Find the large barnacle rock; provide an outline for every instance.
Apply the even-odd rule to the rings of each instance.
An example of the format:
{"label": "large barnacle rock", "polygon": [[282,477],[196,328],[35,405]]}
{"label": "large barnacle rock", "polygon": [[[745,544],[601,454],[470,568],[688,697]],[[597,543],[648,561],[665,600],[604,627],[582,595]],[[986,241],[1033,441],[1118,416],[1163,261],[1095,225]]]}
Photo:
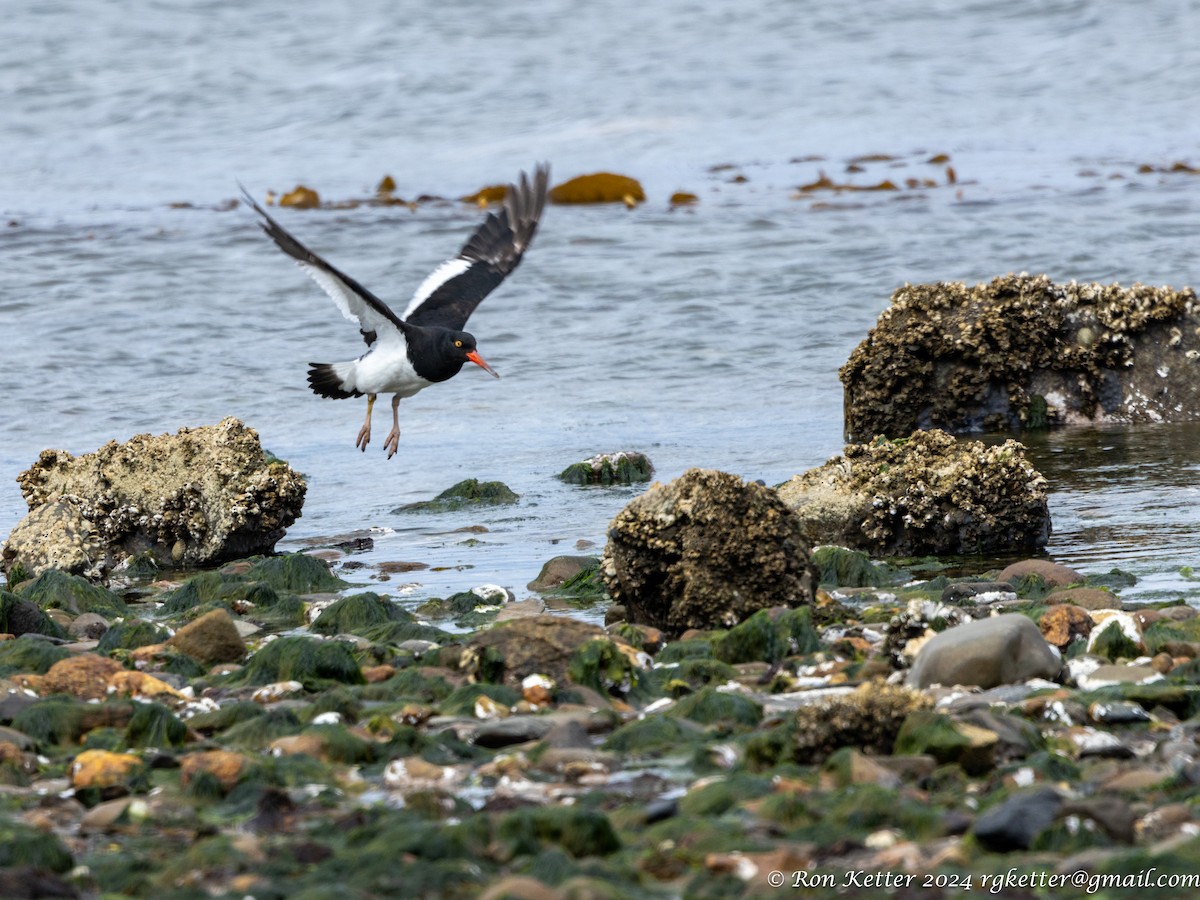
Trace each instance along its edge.
{"label": "large barnacle rock", "polygon": [[1140,285],[1055,284],[1046,276],[1006,275],[985,284],[944,283],[907,285],[897,290],[876,324],[839,372],[845,389],[845,433],[851,442],[906,435],[915,429],[941,428],[954,432],[1032,428],[1056,424],[1133,423],[1200,420],[1200,308],[1194,290]]}
{"label": "large barnacle rock", "polygon": [[44,450],[35,464],[17,477],[30,512],[13,530],[0,553],[0,563],[8,574],[16,567],[31,577],[54,567],[97,580],[128,557],[148,552],[162,568],[196,567],[270,551],[301,513],[306,488],[303,478],[285,463],[266,457],[256,432],[232,417],[216,425],[182,429],[175,435],[137,435],[122,445],[112,441],[94,452],[77,457],[60,450]]}
{"label": "large barnacle rock", "polygon": [[625,605],[630,622],[653,626],[675,636],[690,628],[729,628],[761,609],[812,603],[817,579],[798,520],[771,489],[719,471],[691,469],[669,484],[657,484],[631,502],[613,519],[601,568],[613,601]]}
{"label": "large barnacle rock", "polygon": [[881,438],[867,444],[848,445],[841,455],[778,486],[778,496],[796,512],[804,538],[812,544],[835,544],[877,555],[905,556],[1021,552],[1044,548],[1051,530],[1045,479],[1026,461],[1024,446],[1013,440],[989,448],[976,441],[960,441],[938,430],[914,432],[908,440],[892,441]]}

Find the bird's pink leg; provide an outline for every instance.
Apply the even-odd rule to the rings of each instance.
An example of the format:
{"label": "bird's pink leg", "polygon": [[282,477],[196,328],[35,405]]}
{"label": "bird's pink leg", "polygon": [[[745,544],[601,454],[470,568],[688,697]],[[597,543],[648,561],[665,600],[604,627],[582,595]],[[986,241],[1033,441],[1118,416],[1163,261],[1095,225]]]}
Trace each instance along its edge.
{"label": "bird's pink leg", "polygon": [[398,394],[393,396],[391,405],[392,405],[393,426],[386,439],[384,446],[389,450],[387,458],[389,459],[397,452],[400,433],[398,422],[398,406],[401,398]]}
{"label": "bird's pink leg", "polygon": [[370,393],[368,397],[367,411],[365,421],[356,439],[356,446],[364,452],[370,439],[371,433],[371,419],[373,406],[376,399],[376,394]]}

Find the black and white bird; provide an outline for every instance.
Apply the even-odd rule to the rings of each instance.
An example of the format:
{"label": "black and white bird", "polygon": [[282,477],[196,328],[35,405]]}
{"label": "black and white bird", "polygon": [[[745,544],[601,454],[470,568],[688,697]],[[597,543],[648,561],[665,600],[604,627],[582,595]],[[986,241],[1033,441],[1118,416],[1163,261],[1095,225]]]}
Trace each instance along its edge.
{"label": "black and white bird", "polygon": [[326,291],[346,318],[356,321],[369,350],[353,361],[309,364],[308,381],[312,391],[323,397],[341,399],[367,395],[367,414],[355,444],[364,451],[371,438],[371,413],[378,393],[392,393],[392,428],[384,442],[389,459],[397,452],[399,439],[398,406],[401,399],[412,396],[432,384],[449,380],[469,361],[499,377],[478,352],[475,337],[462,330],[477,305],[517,267],[536,232],[546,199],[549,170],[545,164],[536,167],[531,180],[522,172],[518,184],[509,185],[499,213],[490,213],[455,257],[439,265],[419,286],[400,317],[381,299],[304,246],[260,207],[243,188],[244,202],[258,214],[261,229]]}

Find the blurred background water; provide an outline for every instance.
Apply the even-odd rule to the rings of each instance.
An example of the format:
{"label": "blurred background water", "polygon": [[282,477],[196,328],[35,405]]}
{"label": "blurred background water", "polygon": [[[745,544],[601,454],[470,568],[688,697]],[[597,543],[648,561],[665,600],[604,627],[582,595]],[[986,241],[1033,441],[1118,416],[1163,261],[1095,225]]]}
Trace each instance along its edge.
{"label": "blurred background water", "polygon": [[[14,479],[48,446],[83,454],[108,441],[239,417],[310,480],[305,512],[281,548],[373,528],[376,545],[359,562],[422,561],[431,567],[378,587],[396,595],[437,596],[489,581],[522,593],[546,557],[603,542],[607,522],[637,490],[578,490],[554,480],[564,466],[597,452],[633,448],[650,455],[663,481],[699,465],[776,483],[841,451],[842,394],[836,371],[903,282],[988,279],[1010,271],[1046,272],[1054,279],[1194,285],[1200,256],[1200,176],[1173,165],[1200,166],[1200,1],[1112,4],[1094,0],[633,2],[425,3],[385,0],[339,3],[14,0],[5,6],[0,57],[0,537],[26,512]],[[552,162],[555,181],[604,169],[640,178],[649,198],[639,208],[552,206],[521,270],[479,308],[469,327],[502,380],[473,370],[401,404],[401,453],[388,462],[380,444],[361,455],[353,445],[366,401],[322,401],[306,389],[306,363],[352,358],[362,344],[328,299],[230,204],[238,178],[257,196],[306,183],[329,201],[368,196],[386,173],[402,197],[447,197],[416,206],[279,211],[280,220],[306,243],[400,308],[427,271],[457,250],[481,214],[455,199],[542,161]],[[1133,597],[1200,597],[1185,568],[1200,563],[1200,432],[1190,426],[1052,432],[1027,439],[1052,488],[1052,557],[1094,572],[1120,566],[1143,579]],[[395,513],[467,477],[502,480],[523,496],[514,508],[436,516]],[[901,191],[797,192],[823,175],[839,183],[896,182]],[[671,209],[674,190],[698,194],[694,207]],[[479,523],[490,530],[470,537],[454,530]]]}

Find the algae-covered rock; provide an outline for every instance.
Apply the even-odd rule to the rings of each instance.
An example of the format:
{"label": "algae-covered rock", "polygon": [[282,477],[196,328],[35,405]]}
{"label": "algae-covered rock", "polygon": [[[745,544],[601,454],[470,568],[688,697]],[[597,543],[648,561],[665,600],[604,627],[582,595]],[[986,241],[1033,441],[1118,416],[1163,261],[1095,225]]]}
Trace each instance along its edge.
{"label": "algae-covered rock", "polygon": [[626,695],[639,683],[643,669],[648,666],[648,657],[642,660],[631,647],[605,638],[599,638],[585,642],[573,652],[567,666],[567,672],[573,682],[593,689],[603,694]]}
{"label": "algae-covered rock", "polygon": [[342,598],[323,610],[311,627],[313,631],[323,635],[349,634],[364,635],[377,626],[391,622],[411,621],[411,616],[389,600],[371,591]]}
{"label": "algae-covered rock", "polygon": [[132,717],[124,732],[125,743],[131,747],[170,748],[182,746],[189,738],[188,727],[165,706],[156,702],[136,704]]}
{"label": "algae-covered rock", "polygon": [[233,620],[224,609],[214,609],[183,626],[166,641],[168,645],[205,665],[239,661],[246,655],[246,646]]}
{"label": "algae-covered rock", "polygon": [[516,810],[500,818],[495,827],[495,841],[506,855],[528,854],[539,852],[545,842],[560,846],[570,855],[577,858],[610,855],[621,848],[620,840],[608,817],[598,810],[584,809],[577,806],[559,806],[555,805]]}
{"label": "algae-covered rock", "polygon": [[0,677],[16,673],[27,673],[44,674],[56,663],[68,657],[68,651],[52,643],[43,640],[27,638],[0,642]]}
{"label": "algae-covered rock", "polygon": [[995,765],[999,736],[996,732],[964,722],[956,721],[948,716],[929,710],[915,710],[905,719],[895,740],[894,751],[898,754],[928,754],[942,764],[957,763],[969,774],[978,775],[990,770]]}
{"label": "algae-covered rock", "polygon": [[93,453],[77,457],[63,451],[49,450],[17,478],[31,514],[10,533],[0,558],[6,572],[18,565],[33,575],[58,567],[96,580],[130,556],[148,552],[163,567],[199,566],[270,550],[300,514],[306,482],[283,462],[267,459],[255,432],[231,417],[215,425],[181,430],[175,435],[139,435],[122,444],[111,442]]}
{"label": "algae-covered rock", "polygon": [[622,451],[613,453],[600,454],[567,467],[558,475],[559,479],[569,484],[582,485],[625,485],[649,481],[653,474],[653,466],[650,461],[644,454],[634,451]]}
{"label": "algae-covered rock", "polygon": [[712,642],[713,657],[727,663],[765,662],[776,663],[790,655],[800,655],[812,652],[820,647],[820,639],[812,623],[812,615],[809,607],[791,610],[785,609],[761,610]]}
{"label": "algae-covered rock", "polygon": [[[567,682],[573,664],[577,674],[590,672],[582,677],[600,682],[603,677],[589,670],[587,659],[576,660],[576,652],[593,641],[618,648],[621,655],[632,660],[638,654],[633,648],[612,640],[610,635],[598,626],[562,616],[541,615],[508,621],[475,635],[464,650],[460,667],[472,676],[480,675],[484,666],[496,667],[485,679],[501,681],[511,686],[519,686],[522,680],[529,675],[545,675],[559,683]],[[607,668],[598,654],[591,668]],[[617,666],[622,665],[612,658],[611,663]]]}
{"label": "algae-covered rock", "polygon": [[627,176],[604,172],[578,176],[554,187],[548,192],[548,198],[552,203],[567,204],[622,203],[632,206],[645,201],[645,194],[642,186],[637,180]]}
{"label": "algae-covered rock", "polygon": [[359,667],[348,647],[339,641],[316,640],[306,637],[292,636],[279,638],[263,646],[238,674],[237,681],[247,684],[262,685],[291,680],[314,683],[333,681],[351,684],[363,684],[364,680]]}
{"label": "algae-covered rock", "polygon": [[349,584],[331,573],[328,564],[319,558],[303,553],[293,553],[266,557],[255,561],[243,574],[243,578],[248,582],[265,584],[279,591],[302,593],[334,592],[346,588]]}
{"label": "algae-covered rock", "polygon": [[101,653],[107,653],[113,650],[124,649],[128,650],[164,642],[171,636],[166,629],[151,622],[137,618],[132,618],[117,623],[107,629],[99,641],[96,649]]}
{"label": "algae-covered rock", "polygon": [[42,609],[61,609],[73,616],[89,613],[95,613],[108,617],[128,616],[128,607],[120,596],[100,586],[92,584],[84,578],[55,569],[49,569],[31,581],[24,582],[19,589],[20,596],[36,604]]}
{"label": "algae-covered rock", "polygon": [[[599,558],[592,556],[581,556],[563,555],[554,557],[544,563],[536,578],[527,585],[528,590],[543,592],[555,590],[569,583],[577,583],[583,575],[596,575],[600,562]],[[604,591],[601,585],[598,590]]]}
{"label": "algae-covered rock", "polygon": [[46,614],[37,603],[0,589],[0,632],[18,637],[25,634],[39,634],[57,638],[64,638],[68,635],[65,630]]}
{"label": "algae-covered rock", "polygon": [[71,853],[58,837],[43,830],[4,818],[0,820],[0,869],[28,867],[28,870],[47,870],[60,873],[66,872],[72,868],[74,863]]}
{"label": "algae-covered rock", "polygon": [[672,636],[690,628],[728,628],[760,610],[774,606],[795,606],[813,602],[816,574],[810,564],[799,521],[771,489],[719,471],[692,469],[671,483],[656,485],[629,503],[610,524],[602,572],[614,602],[625,605],[630,621],[658,628]]}
{"label": "algae-covered rock", "polygon": [[635,756],[647,756],[656,754],[677,752],[685,748],[699,744],[706,740],[707,734],[698,724],[681,718],[662,715],[650,715],[624,724],[612,732],[601,746],[604,750]]}
{"label": "algae-covered rock", "polygon": [[978,442],[959,442],[943,431],[914,432],[908,440],[892,441],[880,438],[868,444],[847,445],[842,455],[779,486],[778,495],[798,516],[803,536],[810,541],[832,542],[878,555],[906,556],[1019,552],[1044,547],[1051,530],[1045,480],[1026,459],[1024,447],[1013,440],[989,448]]}
{"label": "algae-covered rock", "polygon": [[1194,291],[1140,285],[1054,284],[1045,276],[1009,275],[970,287],[961,283],[905,285],[894,293],[889,307],[839,372],[845,388],[845,431],[849,440],[868,440],[877,435],[905,436],[915,429],[943,428],[953,432],[1034,428],[1060,423],[1193,421],[1200,417],[1200,388],[1195,357],[1200,353],[1200,309]]}
{"label": "algae-covered rock", "polygon": [[761,721],[763,714],[762,705],[749,698],[735,692],[718,690],[711,687],[706,687],[696,693],[683,697],[670,709],[668,714],[684,718],[705,725],[716,725],[754,727]]}
{"label": "algae-covered rock", "polygon": [[855,747],[861,750],[881,754],[890,754],[906,718],[915,711],[929,708],[933,702],[920,693],[898,686],[867,684],[851,693],[798,709],[790,724],[790,745],[787,749],[789,757],[800,764],[819,763],[841,747]]}
{"label": "algae-covered rock", "polygon": [[885,565],[872,561],[866,552],[827,545],[814,548],[810,554],[812,561],[818,572],[820,584],[841,587],[880,587],[895,582],[895,573]]}
{"label": "algae-covered rock", "polygon": [[471,478],[457,483],[431,500],[407,504],[399,508],[394,512],[443,512],[459,510],[467,507],[504,505],[515,504],[520,497],[506,485],[499,481],[484,482]]}

